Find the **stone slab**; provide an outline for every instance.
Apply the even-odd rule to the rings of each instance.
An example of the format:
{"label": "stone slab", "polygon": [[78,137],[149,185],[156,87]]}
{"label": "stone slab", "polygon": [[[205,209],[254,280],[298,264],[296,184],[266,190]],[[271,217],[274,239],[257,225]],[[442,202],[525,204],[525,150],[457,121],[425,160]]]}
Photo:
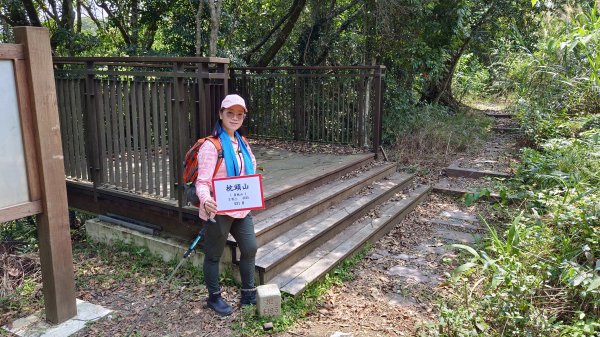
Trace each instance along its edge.
{"label": "stone slab", "polygon": [[453,219],[463,220],[471,222],[478,222],[478,220],[476,216],[472,214],[460,211],[461,210],[454,210],[452,211],[442,211],[439,216],[443,217]]}
{"label": "stone slab", "polygon": [[439,227],[434,229],[434,236],[439,238],[447,242],[452,243],[472,244],[473,243],[481,238],[481,236],[476,234],[462,232],[444,228]]}
{"label": "stone slab", "polygon": [[272,316],[276,317],[281,315],[281,294],[279,288],[276,284],[265,284],[257,287],[257,311],[260,316]]}
{"label": "stone slab", "polygon": [[410,279],[418,283],[429,283],[431,280],[429,276],[425,273],[418,269],[402,266],[398,265],[390,268],[385,272],[388,274],[394,276],[398,276],[406,279]]}
{"label": "stone slab", "polygon": [[482,227],[468,223],[464,222],[460,222],[444,220],[440,219],[429,219],[424,221],[434,225],[439,226],[443,226],[443,227],[455,229],[461,231],[472,232],[476,232],[482,230]]}
{"label": "stone slab", "polygon": [[112,312],[112,310],[82,300],[76,299],[77,311],[77,315],[74,317],[60,324],[56,325],[51,324],[42,318],[42,313],[39,312],[24,318],[19,319],[12,323],[2,327],[3,329],[21,337],[64,337],[69,336],[81,330],[89,323],[98,320]]}

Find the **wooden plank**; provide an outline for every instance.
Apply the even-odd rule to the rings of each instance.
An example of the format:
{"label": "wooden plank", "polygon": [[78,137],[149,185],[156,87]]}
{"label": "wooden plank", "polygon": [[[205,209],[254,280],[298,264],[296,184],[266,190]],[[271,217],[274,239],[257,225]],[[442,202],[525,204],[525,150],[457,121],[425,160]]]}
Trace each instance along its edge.
{"label": "wooden plank", "polygon": [[124,81],[124,97],[125,101],[124,105],[125,123],[125,148],[127,160],[126,159],[127,172],[126,189],[129,191],[134,191],[135,189],[134,179],[133,172],[133,161],[132,138],[132,127],[131,123],[132,117],[132,104],[133,98],[132,81]]}
{"label": "wooden plank", "polygon": [[[26,76],[27,72],[25,61],[21,59],[25,57],[14,61],[15,82],[18,95],[18,102],[21,120],[21,127],[23,138],[23,142],[25,154],[25,160],[29,190],[29,200],[40,200],[42,191],[41,190],[39,176],[37,167],[39,165],[35,148],[34,123],[29,97],[30,97],[29,89]],[[61,143],[64,147],[64,142]],[[21,54],[23,52],[21,47]]]}
{"label": "wooden plank", "polygon": [[152,164],[151,164],[154,168],[154,175],[153,179],[154,183],[154,190],[151,192],[156,195],[160,195],[160,186],[161,188],[160,179],[160,169],[159,164],[160,160],[159,153],[160,129],[160,122],[158,118],[158,84],[156,81],[152,83],[152,127],[153,143],[154,147]]}
{"label": "wooden plank", "polygon": [[285,198],[291,198],[301,194],[307,190],[328,182],[366,164],[374,157],[370,154],[358,160],[332,170],[329,174],[323,174],[315,176],[299,185],[293,186],[293,185],[287,188],[272,192],[265,193],[265,202],[268,207],[276,202],[280,202]]}
{"label": "wooden plank", "polygon": [[119,162],[120,174],[120,186],[123,188],[127,188],[127,180],[128,176],[127,169],[127,161],[126,159],[127,153],[125,141],[125,122],[124,118],[125,114],[124,95],[124,82],[122,79],[118,79],[116,87],[116,108],[118,116],[117,124],[118,126],[118,140],[119,138],[118,156],[117,158]]}
{"label": "wooden plank", "polygon": [[0,209],[0,223],[2,223],[13,220],[33,215],[42,213],[43,211],[42,201],[40,200],[33,201],[11,206],[4,208]]}
{"label": "wooden plank", "polygon": [[139,172],[139,164],[141,160],[140,155],[138,129],[139,131],[139,115],[140,105],[142,104],[141,97],[141,88],[139,82],[134,79],[132,83],[132,121],[133,145],[133,170],[134,183],[133,190],[136,192],[141,190],[141,184]]}
{"label": "wooden plank", "polygon": [[138,114],[139,122],[139,141],[140,151],[141,191],[144,194],[147,190],[147,149],[145,133],[145,126],[146,121],[145,116],[145,111],[148,107],[147,81],[140,82],[141,89],[138,97],[140,98],[139,105],[139,116]]}
{"label": "wooden plank", "polygon": [[24,58],[24,54],[23,47],[21,44],[13,44],[3,43],[0,47],[0,59],[21,60],[25,59]]}
{"label": "wooden plank", "polygon": [[119,102],[117,98],[118,86],[118,80],[115,76],[111,82],[110,89],[110,99],[112,130],[113,132],[112,137],[113,153],[112,164],[114,167],[114,182],[113,182],[115,186],[121,186],[121,171],[120,158],[119,133],[119,117],[118,117],[120,113],[119,108]]}
{"label": "wooden plank", "polygon": [[71,163],[70,167],[71,171],[69,172],[72,177],[78,177],[78,163],[76,153],[76,149],[74,133],[72,101],[71,88],[71,80],[65,80],[64,92],[65,96],[65,104],[67,116],[67,133],[69,148],[69,153],[68,155]]}
{"label": "wooden plank", "polygon": [[83,99],[85,90],[84,81],[80,79],[75,81],[76,87],[75,94],[76,98],[75,100],[76,104],[77,130],[78,156],[80,157],[81,173],[81,178],[84,180],[89,180],[89,169],[91,162],[91,158],[87,158],[85,139],[85,124],[84,120],[85,116]]}
{"label": "wooden plank", "polygon": [[173,158],[175,152],[175,140],[174,142],[176,124],[174,124],[173,113],[174,100],[174,91],[176,89],[171,82],[166,85],[167,103],[166,107],[167,109],[167,122],[168,140],[169,176],[170,186],[169,184],[170,193],[169,195],[171,199],[176,199],[176,188],[175,169],[175,164]]}
{"label": "wooden plank", "polygon": [[76,90],[76,84],[74,80],[69,80],[69,91],[70,119],[72,126],[72,141],[74,145],[74,150],[73,154],[75,159],[75,176],[81,179],[83,175],[82,172],[82,159],[80,155],[79,131],[78,118],[78,114]]}
{"label": "wooden plank", "polygon": [[112,132],[115,128],[113,122],[110,95],[111,97],[111,81],[107,79],[103,84],[103,88],[104,110],[106,130],[106,138],[107,160],[106,162],[108,174],[108,178],[107,182],[114,185],[115,180],[114,169],[115,168],[113,151],[114,145],[114,138]]}
{"label": "wooden plank", "polygon": [[162,83],[160,87],[159,94],[159,128],[160,132],[161,144],[160,148],[162,161],[161,162],[162,184],[162,196],[167,198],[168,184],[168,176],[167,155],[166,127],[167,127],[165,123],[166,119],[165,92],[168,88],[167,84]]}
{"label": "wooden plank", "polygon": [[104,102],[105,92],[105,88],[102,80],[97,80],[95,86],[95,94],[97,107],[96,109],[98,116],[97,115],[98,134],[100,145],[100,156],[99,154],[100,171],[99,175],[101,178],[102,183],[106,182],[108,178],[108,171],[111,167],[108,167],[107,148],[106,141],[107,141],[106,132],[105,107]]}
{"label": "wooden plank", "polygon": [[145,127],[145,137],[146,135],[145,149],[147,172],[147,176],[145,176],[148,182],[147,191],[149,194],[153,194],[154,190],[153,168],[152,165],[153,162],[152,157],[152,131],[151,127],[152,121],[152,106],[151,104],[152,82],[148,81],[145,85],[145,103],[144,107]]}
{"label": "wooden plank", "polygon": [[16,41],[24,45],[24,50],[29,70],[28,75],[34,121],[37,126],[35,132],[40,165],[39,169],[43,198],[42,202],[44,213],[39,217],[38,232],[46,319],[54,323],[60,323],[75,316],[77,312],[75,297],[75,287],[68,214],[66,189],[64,181],[64,165],[55,86],[48,30],[44,28],[30,27],[15,27]]}

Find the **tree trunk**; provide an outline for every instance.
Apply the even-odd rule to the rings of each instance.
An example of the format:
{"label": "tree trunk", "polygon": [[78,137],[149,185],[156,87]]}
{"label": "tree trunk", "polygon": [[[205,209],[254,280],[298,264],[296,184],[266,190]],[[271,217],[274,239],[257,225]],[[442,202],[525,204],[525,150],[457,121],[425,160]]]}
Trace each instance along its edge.
{"label": "tree trunk", "polygon": [[[470,34],[463,42],[459,48],[446,63],[446,71],[439,79],[431,79],[427,87],[423,92],[421,96],[422,101],[448,106],[455,110],[459,108],[460,104],[453,95],[452,90],[452,82],[458,62],[472,40],[473,34]],[[496,7],[493,3],[471,28],[471,32],[473,32],[480,28],[491,16]]]}
{"label": "tree trunk", "polygon": [[222,4],[222,0],[209,0],[210,17],[211,25],[210,37],[209,46],[209,57],[215,57],[216,55],[218,39],[221,12]]}
{"label": "tree trunk", "polygon": [[202,32],[202,17],[204,6],[204,0],[199,0],[198,7],[195,17],[196,34],[195,35],[195,44],[196,56],[202,56],[202,38],[201,40]]}
{"label": "tree trunk", "polygon": [[76,23],[77,21],[76,27],[76,31],[77,33],[81,33],[82,29],[82,23],[81,14],[82,2],[81,0],[77,0],[76,7]]}
{"label": "tree trunk", "polygon": [[140,13],[139,8],[139,0],[132,0],[131,17],[131,29],[130,38],[131,36],[129,47],[130,52],[134,55],[138,55],[139,51],[139,25],[138,25]]}

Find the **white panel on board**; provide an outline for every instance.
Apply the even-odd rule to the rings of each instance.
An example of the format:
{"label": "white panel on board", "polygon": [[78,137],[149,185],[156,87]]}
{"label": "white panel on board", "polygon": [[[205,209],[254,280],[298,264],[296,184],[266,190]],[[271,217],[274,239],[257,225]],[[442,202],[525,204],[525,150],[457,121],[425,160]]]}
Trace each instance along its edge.
{"label": "white panel on board", "polygon": [[18,103],[14,71],[13,60],[0,60],[0,136],[2,140],[0,143],[0,209],[20,204],[29,201],[28,185],[23,140]]}

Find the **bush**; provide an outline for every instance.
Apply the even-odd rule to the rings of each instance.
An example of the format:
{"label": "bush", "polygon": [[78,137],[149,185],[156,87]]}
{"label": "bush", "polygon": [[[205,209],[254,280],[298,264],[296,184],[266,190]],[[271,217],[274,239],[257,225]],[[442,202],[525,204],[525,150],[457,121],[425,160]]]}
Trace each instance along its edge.
{"label": "bush", "polygon": [[520,197],[520,202],[507,211],[514,213],[511,223],[490,225],[490,236],[481,247],[455,246],[466,253],[464,264],[457,268],[450,283],[453,290],[440,310],[440,319],[434,327],[435,334],[446,336],[597,336],[600,332],[600,187],[600,131],[598,117],[588,112],[598,110],[598,67],[586,56],[593,51],[597,56],[598,36],[590,31],[600,29],[600,19],[594,9],[586,13],[579,13],[561,26],[552,21],[550,28],[560,26],[561,30],[550,30],[551,34],[538,50],[526,57],[518,68],[523,73],[516,77],[521,99],[513,107],[526,133],[535,144],[535,148],[523,150],[515,176],[504,188],[503,194]]}

